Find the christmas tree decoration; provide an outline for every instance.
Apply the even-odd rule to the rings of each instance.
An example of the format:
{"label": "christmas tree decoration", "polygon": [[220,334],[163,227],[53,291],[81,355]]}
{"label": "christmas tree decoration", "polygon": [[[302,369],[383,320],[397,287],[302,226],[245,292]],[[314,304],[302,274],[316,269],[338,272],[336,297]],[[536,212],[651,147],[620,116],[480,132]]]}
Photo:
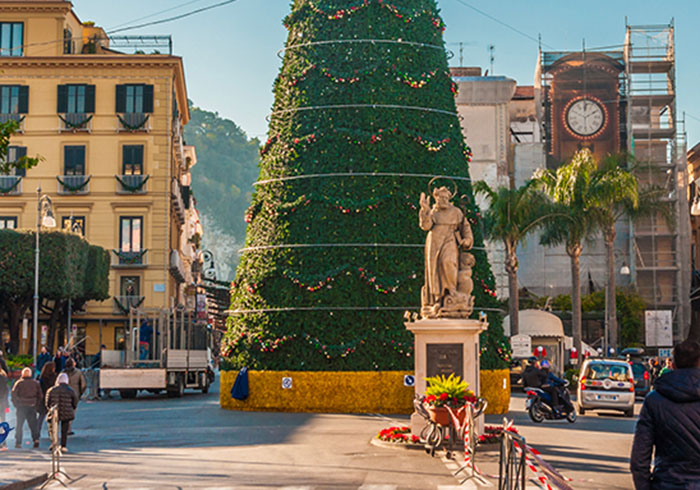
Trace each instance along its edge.
{"label": "christmas tree decoration", "polygon": [[419,312],[424,270],[424,233],[418,226],[417,212],[420,195],[436,175],[456,185],[456,202],[473,228],[475,265],[473,273],[475,304],[473,318],[488,311],[490,327],[481,337],[482,368],[506,367],[509,350],[502,328],[494,280],[483,244],[479,210],[475,203],[469,175],[470,148],[465,144],[454,100],[455,85],[450,78],[442,35],[444,27],[434,0],[295,0],[284,22],[289,31],[280,72],[274,84],[275,100],[269,120],[269,138],[261,150],[260,174],[250,208],[246,211],[247,237],[231,292],[230,318],[222,349],[228,368],[274,371],[385,371],[413,369],[413,336],[404,326],[404,311]]}

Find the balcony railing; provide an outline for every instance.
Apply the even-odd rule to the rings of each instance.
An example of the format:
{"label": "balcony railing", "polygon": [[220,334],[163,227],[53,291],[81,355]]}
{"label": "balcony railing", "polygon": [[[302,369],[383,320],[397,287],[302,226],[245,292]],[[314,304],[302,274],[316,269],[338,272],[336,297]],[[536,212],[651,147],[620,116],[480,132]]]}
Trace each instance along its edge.
{"label": "balcony railing", "polygon": [[145,298],[144,296],[132,295],[125,295],[121,296],[117,296],[113,297],[114,302],[114,306],[113,313],[121,315],[128,315],[131,308],[138,308],[144,302]]}
{"label": "balcony railing", "polygon": [[150,128],[149,120],[151,115],[147,113],[125,113],[121,114],[117,114],[119,125],[117,131],[129,131],[133,132],[142,131],[148,132]]}
{"label": "balcony railing", "polygon": [[177,179],[173,179],[171,186],[171,199],[174,211],[181,225],[185,223],[185,205],[182,194],[180,184]]}
{"label": "balcony railing", "polygon": [[70,131],[74,132],[83,131],[90,132],[92,128],[91,122],[94,114],[82,113],[66,113],[64,114],[59,114],[58,116],[61,122],[60,131]]}
{"label": "balcony railing", "polygon": [[177,281],[181,283],[186,281],[186,273],[185,268],[179,253],[177,250],[171,250],[170,257],[170,273]]}
{"label": "balcony railing", "polygon": [[18,195],[22,193],[22,176],[8,175],[0,175],[0,194],[5,196],[10,195]]}
{"label": "balcony railing", "polygon": [[63,195],[68,194],[74,195],[79,194],[85,194],[89,193],[89,183],[92,176],[80,175],[65,175],[63,176],[57,176],[58,186],[58,193]]}
{"label": "balcony railing", "polygon": [[146,255],[149,249],[144,249],[140,251],[130,251],[112,250],[114,257],[112,263],[112,268],[140,268],[148,266],[147,265]]}
{"label": "balcony railing", "polygon": [[115,179],[117,180],[117,194],[143,194],[147,192],[147,188],[146,183],[151,175],[115,175]]}
{"label": "balcony railing", "polygon": [[25,115],[16,113],[0,113],[0,124],[5,124],[10,121],[14,121],[18,123],[19,127],[16,131],[20,133],[24,132],[24,125]]}

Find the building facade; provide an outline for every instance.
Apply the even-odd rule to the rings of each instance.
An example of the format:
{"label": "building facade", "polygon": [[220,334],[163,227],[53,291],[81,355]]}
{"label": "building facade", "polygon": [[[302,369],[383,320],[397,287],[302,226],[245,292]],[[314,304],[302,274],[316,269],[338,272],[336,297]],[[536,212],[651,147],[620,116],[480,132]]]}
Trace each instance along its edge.
{"label": "building facade", "polygon": [[189,169],[196,161],[195,149],[184,145],[182,134],[189,115],[182,59],[171,54],[169,39],[153,38],[154,53],[146,54],[140,50],[128,55],[119,48],[129,48],[129,38],[110,39],[101,28],[80,21],[68,1],[0,1],[0,120],[18,120],[21,130],[11,138],[10,159],[26,154],[43,158],[39,165],[24,172],[0,177],[0,227],[33,229],[36,225],[37,188],[52,198],[57,225],[82,233],[89,242],[108,249],[112,257],[109,301],[89,303],[84,311],[71,312],[75,344],[83,340],[86,354],[96,354],[101,343],[116,349],[122,344],[130,307],[156,308],[193,307],[195,276],[201,230],[189,186]]}

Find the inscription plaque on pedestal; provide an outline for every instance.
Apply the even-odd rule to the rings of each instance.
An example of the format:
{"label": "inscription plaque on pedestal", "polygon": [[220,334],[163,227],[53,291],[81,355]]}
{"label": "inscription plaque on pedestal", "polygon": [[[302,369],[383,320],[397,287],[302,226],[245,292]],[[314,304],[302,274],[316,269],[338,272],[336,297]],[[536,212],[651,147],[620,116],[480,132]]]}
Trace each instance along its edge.
{"label": "inscription plaque on pedestal", "polygon": [[438,375],[443,375],[448,376],[453,373],[464,380],[463,365],[463,344],[457,343],[452,344],[426,344],[427,362],[427,376],[432,377]]}

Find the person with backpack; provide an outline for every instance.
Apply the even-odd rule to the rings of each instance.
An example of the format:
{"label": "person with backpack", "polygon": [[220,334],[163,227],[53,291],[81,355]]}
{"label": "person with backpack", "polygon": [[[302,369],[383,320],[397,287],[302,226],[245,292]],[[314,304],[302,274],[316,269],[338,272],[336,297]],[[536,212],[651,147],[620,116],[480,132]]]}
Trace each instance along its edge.
{"label": "person with backpack", "polygon": [[69,379],[66,373],[58,374],[57,385],[48,390],[45,400],[45,407],[50,411],[53,407],[57,407],[56,415],[60,426],[60,446],[63,453],[67,452],[67,439],[70,429],[70,424],[75,418],[75,414],[78,404],[78,395],[69,385]]}

